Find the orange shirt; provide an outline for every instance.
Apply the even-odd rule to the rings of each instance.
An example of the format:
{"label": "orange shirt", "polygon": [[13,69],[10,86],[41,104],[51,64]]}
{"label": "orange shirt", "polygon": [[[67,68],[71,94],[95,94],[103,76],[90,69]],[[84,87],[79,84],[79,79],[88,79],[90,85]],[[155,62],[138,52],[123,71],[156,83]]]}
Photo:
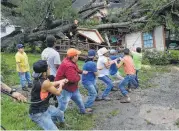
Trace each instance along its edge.
{"label": "orange shirt", "polygon": [[124,56],[124,57],[121,61],[123,62],[124,70],[126,74],[135,74],[135,69],[132,57],[128,55]]}

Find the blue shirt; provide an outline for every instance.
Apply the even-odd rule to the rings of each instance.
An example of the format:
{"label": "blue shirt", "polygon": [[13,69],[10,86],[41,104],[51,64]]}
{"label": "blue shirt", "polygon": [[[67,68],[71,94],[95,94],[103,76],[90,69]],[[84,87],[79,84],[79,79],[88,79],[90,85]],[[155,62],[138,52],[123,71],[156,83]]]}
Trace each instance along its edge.
{"label": "blue shirt", "polygon": [[87,74],[82,74],[82,83],[85,83],[90,82],[94,83],[95,81],[96,76],[95,76],[94,72],[97,72],[97,67],[96,63],[92,61],[89,61],[85,63],[83,67],[83,70],[89,71],[88,72]]}
{"label": "blue shirt", "polygon": [[[109,71],[110,75],[115,75],[117,73],[118,69],[115,63],[111,65]],[[119,57],[116,56],[114,55],[111,55],[110,58],[112,60],[114,60]]]}

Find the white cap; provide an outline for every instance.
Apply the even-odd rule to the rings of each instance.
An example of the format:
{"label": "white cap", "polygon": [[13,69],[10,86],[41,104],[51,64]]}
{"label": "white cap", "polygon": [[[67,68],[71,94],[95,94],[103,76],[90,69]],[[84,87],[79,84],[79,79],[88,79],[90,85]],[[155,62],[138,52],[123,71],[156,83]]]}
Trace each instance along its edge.
{"label": "white cap", "polygon": [[97,52],[98,56],[101,56],[110,51],[108,50],[104,47],[102,48],[100,48]]}

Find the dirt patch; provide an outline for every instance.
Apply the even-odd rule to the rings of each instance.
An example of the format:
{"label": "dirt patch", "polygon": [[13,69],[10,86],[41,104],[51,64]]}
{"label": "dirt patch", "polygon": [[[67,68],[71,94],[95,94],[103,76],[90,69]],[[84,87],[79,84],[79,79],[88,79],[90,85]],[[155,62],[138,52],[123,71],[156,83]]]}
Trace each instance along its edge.
{"label": "dirt patch", "polygon": [[[179,116],[179,67],[172,67],[170,73],[162,73],[164,74],[157,73],[158,75],[154,78],[149,81],[157,86],[153,88],[143,89],[139,89],[135,90],[130,94],[132,102],[125,104],[120,103],[117,99],[120,98],[120,91],[110,93],[110,97],[114,100],[107,102],[103,101],[99,102],[95,102],[94,108],[95,110],[94,115],[96,115],[96,125],[93,129],[100,130],[125,130],[123,129],[131,130],[129,129],[138,130],[142,129],[144,130],[148,129],[149,130],[153,130],[160,129],[158,130],[167,129],[179,129],[175,124]],[[116,113],[110,113],[112,112],[118,112]]]}
{"label": "dirt patch", "polygon": [[179,117],[179,109],[173,109],[170,107],[155,106],[151,105],[143,105],[140,107],[140,111],[139,116],[143,118],[147,121],[154,124],[166,124],[176,122]]}
{"label": "dirt patch", "polygon": [[[156,86],[152,88],[141,89],[137,89],[130,93],[131,99],[131,103],[122,104],[119,100],[122,96],[120,91],[111,92],[110,95],[113,101],[105,101],[95,102],[94,107],[94,115],[96,119],[95,122],[94,130],[131,130],[129,129],[136,130],[156,130],[173,129],[171,130],[179,129],[179,128],[176,124],[178,118],[179,120],[179,67],[172,67],[171,72],[167,73],[163,73],[163,74],[156,72],[157,75],[149,81],[149,82]],[[30,99],[30,92],[26,92],[22,91],[20,87],[17,89]],[[76,105],[71,101],[68,108],[72,108]],[[84,100],[87,98],[83,96]]]}

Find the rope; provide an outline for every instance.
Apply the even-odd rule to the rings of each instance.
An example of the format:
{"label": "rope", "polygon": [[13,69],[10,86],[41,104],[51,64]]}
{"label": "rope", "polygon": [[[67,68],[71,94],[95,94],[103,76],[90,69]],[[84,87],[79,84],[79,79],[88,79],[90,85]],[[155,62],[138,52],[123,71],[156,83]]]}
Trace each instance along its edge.
{"label": "rope", "polygon": [[1,124],[1,128],[4,130],[7,130],[2,126]]}
{"label": "rope", "polygon": [[[37,104],[45,101],[51,97],[53,95],[51,94],[45,99],[40,101],[32,102],[27,101],[29,102],[24,102],[22,103],[29,104]],[[3,90],[1,90],[2,93],[12,98],[17,100],[18,99],[12,96],[12,95],[7,92]]]}

